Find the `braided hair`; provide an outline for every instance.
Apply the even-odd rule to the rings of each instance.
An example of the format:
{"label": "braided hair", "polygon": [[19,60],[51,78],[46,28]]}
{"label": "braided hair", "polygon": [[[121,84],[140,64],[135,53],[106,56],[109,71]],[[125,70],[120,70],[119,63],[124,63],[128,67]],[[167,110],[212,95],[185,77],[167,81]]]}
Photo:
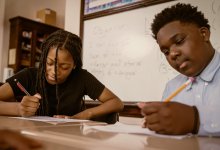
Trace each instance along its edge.
{"label": "braided hair", "polygon": [[[63,30],[58,30],[47,37],[47,39],[42,43],[41,48],[42,52],[40,60],[40,62],[37,75],[36,88],[36,92],[38,92],[41,96],[43,100],[40,101],[40,107],[37,112],[37,115],[48,115],[48,96],[46,91],[46,87],[47,83],[45,75],[46,73],[46,66],[47,56],[49,51],[51,47],[56,47],[55,69],[55,79],[57,82],[57,62],[58,50],[60,49],[64,49],[68,50],[71,55],[72,55],[74,62],[76,66],[75,69],[81,69],[82,67],[82,61],[81,57],[82,45],[81,39],[76,35],[67,31]],[[58,101],[58,105],[56,106],[59,106],[59,95],[58,86],[56,83],[56,97]]]}
{"label": "braided hair", "polygon": [[154,38],[157,39],[157,34],[162,27],[169,23],[173,21],[179,21],[182,23],[191,23],[196,25],[199,27],[206,27],[209,29],[210,29],[210,25],[208,24],[208,20],[205,18],[203,13],[202,12],[197,10],[197,7],[191,6],[190,4],[186,4],[178,3],[168,8],[166,8],[156,15],[155,16],[155,17],[152,24],[151,23],[151,28],[153,35]]}

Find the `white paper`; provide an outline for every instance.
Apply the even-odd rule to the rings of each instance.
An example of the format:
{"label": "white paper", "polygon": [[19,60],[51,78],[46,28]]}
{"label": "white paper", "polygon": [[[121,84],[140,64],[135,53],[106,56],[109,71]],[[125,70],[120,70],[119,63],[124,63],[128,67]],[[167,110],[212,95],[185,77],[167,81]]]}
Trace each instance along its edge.
{"label": "white paper", "polygon": [[93,126],[83,125],[87,127],[84,128],[85,130],[94,129],[102,131],[111,132],[124,133],[141,134],[154,136],[168,138],[181,139],[190,135],[165,135],[157,134],[153,131],[148,130],[150,129],[144,128],[143,128],[139,125],[133,125],[125,124],[118,122],[112,125],[100,126]]}
{"label": "white paper", "polygon": [[53,124],[65,123],[70,122],[86,122],[90,120],[75,119],[70,119],[58,118],[46,116],[32,116],[30,117],[11,117],[9,118],[14,118],[26,120],[38,121],[45,122]]}

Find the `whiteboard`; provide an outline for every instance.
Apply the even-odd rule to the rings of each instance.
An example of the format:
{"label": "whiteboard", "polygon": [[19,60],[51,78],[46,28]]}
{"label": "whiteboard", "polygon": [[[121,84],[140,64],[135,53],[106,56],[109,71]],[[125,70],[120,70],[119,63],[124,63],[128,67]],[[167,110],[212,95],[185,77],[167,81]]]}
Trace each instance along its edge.
{"label": "whiteboard", "polygon": [[164,8],[178,2],[183,2],[190,3],[193,5],[198,6],[198,9],[203,11],[211,26],[211,42],[216,49],[220,49],[220,0],[192,0],[181,0],[179,1],[174,1],[137,9],[116,14],[93,19],[84,21],[83,58],[83,67],[93,74],[97,78],[108,88],[112,91],[124,101],[154,101],[161,100],[162,95],[166,82],[178,74],[175,70],[170,67],[162,53],[160,52],[159,47],[151,35],[150,26],[155,15]]}

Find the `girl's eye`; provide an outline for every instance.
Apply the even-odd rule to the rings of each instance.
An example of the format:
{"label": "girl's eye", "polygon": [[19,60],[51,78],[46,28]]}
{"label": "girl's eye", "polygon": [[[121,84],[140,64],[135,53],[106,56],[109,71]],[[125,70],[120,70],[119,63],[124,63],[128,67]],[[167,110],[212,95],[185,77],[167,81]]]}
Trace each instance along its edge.
{"label": "girl's eye", "polygon": [[52,66],[53,64],[53,62],[50,62],[48,61],[46,62],[48,66]]}
{"label": "girl's eye", "polygon": [[68,70],[70,68],[62,67],[60,68],[63,70]]}
{"label": "girl's eye", "polygon": [[66,65],[62,65],[59,67],[63,70],[68,70],[70,67]]}

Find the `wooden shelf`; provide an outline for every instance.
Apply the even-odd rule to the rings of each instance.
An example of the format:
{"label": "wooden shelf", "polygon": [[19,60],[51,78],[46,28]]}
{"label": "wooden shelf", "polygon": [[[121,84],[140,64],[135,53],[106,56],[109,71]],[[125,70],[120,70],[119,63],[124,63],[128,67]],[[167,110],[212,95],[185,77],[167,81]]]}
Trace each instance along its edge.
{"label": "wooden shelf", "polygon": [[22,66],[26,66],[29,67],[30,65],[30,61],[28,60],[23,60],[25,59],[21,60],[21,64]]}
{"label": "wooden shelf", "polygon": [[[9,59],[9,60],[13,59],[14,64],[9,64],[8,66],[12,68],[13,68],[15,73],[19,71],[25,67],[36,67],[38,66],[39,58],[42,52],[40,49],[40,47],[42,43],[46,38],[49,35],[53,32],[60,29],[60,28],[46,24],[38,22],[22,17],[21,18],[20,16],[9,19],[10,23],[10,33],[9,50],[16,50],[16,52],[12,54],[15,54],[13,55],[9,55]],[[10,59],[12,56],[14,57]]]}

